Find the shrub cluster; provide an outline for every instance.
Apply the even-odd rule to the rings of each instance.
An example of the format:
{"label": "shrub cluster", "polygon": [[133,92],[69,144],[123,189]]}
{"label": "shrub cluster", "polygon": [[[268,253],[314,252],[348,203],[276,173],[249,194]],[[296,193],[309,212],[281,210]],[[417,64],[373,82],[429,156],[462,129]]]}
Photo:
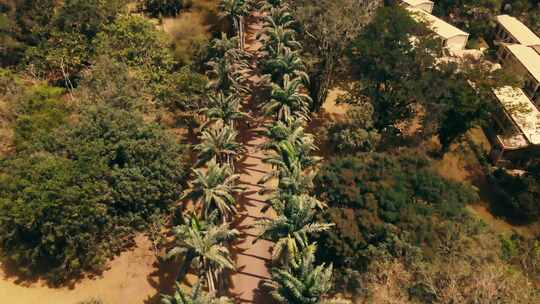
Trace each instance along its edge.
{"label": "shrub cluster", "polygon": [[134,231],[145,226],[152,214],[163,211],[179,196],[186,173],[183,160],[184,150],[167,132],[158,126],[144,121],[140,113],[131,109],[121,109],[102,102],[84,107],[73,123],[68,118],[74,116],[61,100],[59,94],[63,91],[43,84],[29,89],[17,102],[14,122],[15,138],[15,153],[1,160],[0,179],[0,244],[2,255],[17,266],[23,273],[46,273],[45,277],[55,282],[67,279],[86,271],[99,271],[108,257],[122,248],[129,242]]}
{"label": "shrub cluster", "polygon": [[368,153],[352,157],[334,159],[321,169],[315,181],[317,195],[329,204],[329,208],[323,216],[337,225],[335,229],[320,235],[319,243],[322,244],[324,258],[340,266],[352,267],[357,269],[365,267],[367,262],[365,255],[367,247],[387,241],[393,234],[414,245],[434,245],[442,228],[437,222],[446,219],[457,219],[463,215],[465,204],[476,199],[474,192],[460,184],[448,181],[440,177],[428,168],[429,161],[421,157],[406,155],[398,156],[374,153]]}

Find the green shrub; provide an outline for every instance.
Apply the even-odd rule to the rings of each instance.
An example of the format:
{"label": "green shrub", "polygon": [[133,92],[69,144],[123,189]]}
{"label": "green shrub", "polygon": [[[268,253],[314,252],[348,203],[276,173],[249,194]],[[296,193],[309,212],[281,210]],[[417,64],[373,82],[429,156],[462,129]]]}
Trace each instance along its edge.
{"label": "green shrub", "polygon": [[117,109],[106,105],[99,105],[89,109],[83,113],[78,124],[67,133],[67,139],[65,143],[65,154],[74,156],[82,168],[81,172],[87,172],[105,181],[108,186],[106,194],[109,199],[108,205],[113,208],[114,212],[124,219],[134,223],[141,219],[145,221],[153,214],[156,209],[164,208],[177,199],[181,191],[185,173],[182,166],[184,154],[183,147],[178,144],[171,135],[156,125],[145,123],[141,115],[128,110]]}
{"label": "green shrub", "polygon": [[148,14],[153,17],[172,16],[177,16],[183,8],[187,8],[192,6],[193,2],[192,0],[144,0],[142,6],[142,10]]}
{"label": "green shrub", "polygon": [[[35,73],[52,81],[63,82],[75,82],[84,68],[88,66],[95,55],[95,49],[93,45],[93,40],[98,32],[102,31],[107,25],[114,21],[123,5],[123,0],[71,0],[60,3],[54,1],[52,14],[49,21],[49,25],[39,30],[44,31],[36,41],[28,46],[25,53],[25,62],[30,65]],[[69,83],[62,83],[67,87]]]}
{"label": "green shrub", "polygon": [[113,23],[108,25],[96,36],[95,43],[97,55],[110,57],[116,61],[126,64],[134,70],[140,73],[140,77],[152,85],[155,85],[163,80],[168,73],[170,73],[174,65],[174,61],[170,49],[171,43],[165,33],[156,29],[154,24],[140,16],[131,15],[129,16],[121,16]]}
{"label": "green shrub", "polygon": [[33,156],[10,159],[3,164],[0,174],[0,243],[2,247],[2,255],[17,266],[23,274],[33,274],[33,271],[46,269],[48,278],[56,281],[67,276],[79,274],[82,270],[91,271],[97,270],[104,265],[104,247],[111,238],[107,235],[114,227],[107,210],[106,199],[100,191],[105,185],[99,180],[93,181],[81,176],[74,161],[49,154],[42,154]]}
{"label": "green shrub", "polygon": [[445,219],[459,219],[465,212],[464,205],[475,200],[476,196],[472,190],[459,184],[443,179],[428,168],[429,161],[421,157],[411,156],[405,153],[401,157],[384,154],[371,153],[361,154],[356,157],[337,158],[322,167],[315,181],[315,192],[320,198],[328,203],[330,208],[322,216],[336,224],[335,229],[322,235],[319,240],[324,258],[340,266],[347,265],[366,266],[365,250],[371,245],[376,245],[387,240],[389,235],[395,234],[414,245],[424,245],[435,246],[445,228],[441,226]]}
{"label": "green shrub", "polygon": [[17,100],[13,106],[13,110],[15,118],[14,127],[14,143],[17,150],[22,151],[26,150],[33,151],[44,149],[48,150],[57,144],[54,130],[66,123],[68,116],[70,112],[69,108],[61,98],[64,90],[60,88],[47,86],[42,84],[30,88]]}
{"label": "green shrub", "polygon": [[[361,106],[352,106],[347,112],[345,121],[335,123],[329,127],[327,137],[328,145],[333,148],[335,153],[348,153],[352,154],[362,152],[369,152],[374,151],[381,139],[380,135],[374,128],[373,116],[374,112],[373,108],[369,103]],[[351,96],[346,95],[338,97],[341,102],[348,103]]]}
{"label": "green shrub", "polygon": [[138,111],[118,109],[104,104],[84,108],[76,123],[55,132],[59,144],[56,151],[17,154],[3,160],[0,172],[0,242],[3,256],[12,262],[22,271],[27,273],[40,274],[54,282],[67,280],[84,272],[100,270],[109,256],[123,248],[132,238],[134,231],[147,225],[152,215],[166,210],[180,194],[185,177],[183,148],[176,143],[169,134],[155,125],[145,123]]}
{"label": "green shrub", "polygon": [[492,174],[491,179],[497,187],[499,193],[497,203],[501,205],[505,210],[505,214],[515,219],[529,221],[533,221],[540,217],[540,180],[536,175],[529,173],[522,175],[514,175],[507,173],[507,171],[503,169],[498,169]]}

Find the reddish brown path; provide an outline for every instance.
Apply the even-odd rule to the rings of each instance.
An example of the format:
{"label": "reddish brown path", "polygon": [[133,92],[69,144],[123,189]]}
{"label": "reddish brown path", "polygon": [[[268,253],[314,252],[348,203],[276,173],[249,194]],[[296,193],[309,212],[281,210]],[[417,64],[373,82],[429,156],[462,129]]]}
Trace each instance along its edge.
{"label": "reddish brown path", "polygon": [[[264,138],[256,132],[262,128],[262,119],[257,110],[257,97],[249,97],[245,109],[251,109],[251,114],[254,118],[243,124],[240,130],[240,137],[246,151],[236,169],[241,176],[240,182],[247,188],[239,202],[240,208],[234,227],[241,232],[241,238],[235,245],[234,251],[237,270],[231,277],[231,295],[236,297],[236,303],[272,303],[267,291],[261,290],[263,280],[269,278],[268,264],[272,243],[261,239],[253,244],[258,232],[252,225],[262,218],[270,218],[274,216],[271,208],[266,208],[265,198],[257,193],[261,188],[257,183],[263,175],[271,170],[270,166],[263,163],[264,153],[259,146],[264,142]],[[255,38],[256,33],[261,27],[261,23],[255,18],[249,18],[253,21],[247,24],[246,45],[246,50],[255,55],[261,46]],[[258,84],[260,77],[255,74],[250,77],[251,84],[256,96]]]}

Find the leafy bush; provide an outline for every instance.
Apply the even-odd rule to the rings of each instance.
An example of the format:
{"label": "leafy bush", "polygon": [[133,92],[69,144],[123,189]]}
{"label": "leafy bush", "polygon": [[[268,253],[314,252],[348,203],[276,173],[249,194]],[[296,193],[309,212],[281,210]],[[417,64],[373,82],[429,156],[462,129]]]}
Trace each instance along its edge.
{"label": "leafy bush", "polygon": [[99,105],[89,109],[83,113],[78,124],[68,131],[64,154],[71,155],[83,166],[85,172],[92,173],[107,183],[107,194],[109,207],[113,207],[115,213],[132,223],[136,223],[140,220],[147,220],[157,208],[164,208],[178,198],[185,173],[182,169],[183,157],[183,148],[166,132],[156,125],[145,123],[141,115],[128,110],[116,109],[106,105]]}
{"label": "leafy bush", "polygon": [[522,175],[514,175],[507,173],[507,171],[503,169],[497,169],[492,175],[492,180],[497,187],[499,193],[498,198],[498,203],[507,211],[506,214],[516,219],[530,221],[537,219],[540,215],[540,179],[535,174],[529,173]]}
{"label": "leafy bush", "polygon": [[99,56],[93,61],[92,66],[83,76],[78,87],[77,96],[81,101],[95,103],[97,102],[106,103],[120,109],[138,109],[144,107],[145,103],[145,98],[148,98],[149,91],[141,77],[130,72],[127,65],[105,56]]}
{"label": "leafy bush", "polygon": [[154,17],[170,16],[174,16],[178,15],[183,8],[187,8],[193,5],[192,0],[145,0],[142,5],[142,9],[151,16]]}
{"label": "leafy bush", "polygon": [[177,71],[170,74],[165,79],[160,85],[156,87],[156,97],[158,104],[167,108],[171,111],[176,112],[180,111],[188,114],[201,108],[205,105],[206,94],[207,90],[207,78],[203,75],[192,70],[189,66],[185,66]]}
{"label": "leafy bush", "polygon": [[100,270],[108,257],[129,242],[135,229],[144,227],[156,212],[164,211],[180,194],[186,171],[183,167],[183,149],[165,131],[154,125],[145,123],[138,111],[118,109],[104,104],[98,104],[84,109],[77,123],[59,129],[54,133],[59,143],[56,151],[14,155],[3,161],[0,171],[0,244],[4,257],[11,261],[23,272],[45,272],[44,276],[54,282],[65,280],[84,272]]}
{"label": "leafy bush", "polygon": [[328,129],[328,142],[329,146],[333,147],[334,151],[340,153],[348,153],[369,152],[374,150],[380,141],[380,134],[374,129],[373,118],[373,107],[368,104],[361,107],[354,106],[347,111],[347,117],[345,121],[335,123]]}
{"label": "leafy bush", "polygon": [[328,203],[330,207],[323,216],[336,224],[335,230],[322,234],[319,241],[326,250],[321,250],[326,260],[332,261],[339,266],[350,265],[365,268],[367,261],[364,255],[367,248],[385,241],[391,235],[395,234],[414,245],[433,245],[437,243],[440,232],[444,230],[436,223],[445,219],[456,219],[464,214],[464,205],[476,198],[473,191],[459,184],[445,180],[430,170],[427,159],[405,154],[399,157],[385,154],[370,153],[352,157],[334,159],[322,168],[315,180],[315,192],[320,198]]}
{"label": "leafy bush", "polygon": [[25,274],[31,274],[32,271],[46,269],[50,278],[54,281],[78,273],[82,270],[97,270],[104,265],[104,245],[111,239],[106,235],[114,228],[107,210],[105,198],[99,191],[105,186],[99,179],[94,182],[80,175],[75,162],[65,158],[48,154],[19,157],[4,162],[0,176],[0,240],[3,256],[17,265],[19,270]]}
{"label": "leafy bush", "polygon": [[96,37],[95,45],[97,54],[110,57],[116,61],[123,63],[127,65],[140,73],[140,77],[152,85],[159,83],[173,68],[174,62],[170,49],[170,42],[165,33],[156,29],[154,25],[142,16],[129,15],[120,17],[113,23],[105,27]]}
{"label": "leafy bush", "polygon": [[43,32],[36,41],[29,45],[25,53],[25,62],[33,67],[34,71],[50,80],[57,81],[75,80],[79,77],[79,73],[89,64],[95,54],[95,50],[93,46],[93,40],[98,32],[102,31],[108,24],[114,21],[123,5],[123,0],[71,0],[60,3],[52,2],[45,8],[52,9],[49,22],[45,28],[35,29]]}
{"label": "leafy bush", "polygon": [[53,133],[54,130],[66,123],[69,112],[69,108],[61,98],[64,91],[63,89],[49,86],[42,84],[30,88],[12,105],[15,118],[14,125],[14,143],[17,150],[20,151],[26,150],[33,151],[44,149],[50,149],[55,145],[56,139]]}

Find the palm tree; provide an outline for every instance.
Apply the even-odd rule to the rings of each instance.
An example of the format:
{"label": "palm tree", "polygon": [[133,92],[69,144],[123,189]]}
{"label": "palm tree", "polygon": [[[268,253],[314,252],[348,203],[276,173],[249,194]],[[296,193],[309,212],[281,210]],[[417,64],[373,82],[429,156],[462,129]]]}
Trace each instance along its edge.
{"label": "palm tree", "polygon": [[324,264],[318,266],[314,265],[315,260],[316,244],[307,245],[295,258],[290,268],[271,268],[271,280],[265,281],[265,285],[274,290],[270,293],[279,303],[296,304],[347,304],[351,302],[340,299],[325,300],[324,298],[332,288],[332,273],[333,269],[332,265],[327,266]]}
{"label": "palm tree", "polygon": [[246,0],[221,0],[219,7],[221,16],[231,18],[235,32],[238,36],[240,40],[240,49],[243,50],[244,48],[244,25],[243,18],[249,14],[249,8]]}
{"label": "palm tree", "polygon": [[206,170],[200,169],[194,169],[195,178],[190,184],[190,188],[182,194],[181,199],[191,199],[198,203],[201,207],[201,214],[207,218],[213,210],[219,210],[221,216],[224,222],[229,217],[236,212],[236,200],[233,195],[243,192],[243,188],[238,183],[239,175],[233,173],[231,168],[228,164],[218,165],[215,161],[211,159]]}
{"label": "palm tree", "polygon": [[293,28],[295,21],[293,16],[290,12],[290,10],[287,6],[281,5],[275,6],[270,6],[267,14],[263,18],[263,27],[273,27],[282,26],[288,28]]}
{"label": "palm tree", "polygon": [[311,234],[325,231],[331,228],[333,224],[315,222],[315,217],[317,210],[326,206],[323,203],[312,197],[304,194],[305,195],[278,195],[271,201],[272,207],[276,212],[278,216],[274,219],[266,219],[259,221],[254,225],[262,231],[258,238],[267,239],[276,242],[272,250],[272,260],[281,262],[288,265],[296,253],[307,244],[308,236]]}
{"label": "palm tree", "polygon": [[263,10],[268,10],[272,8],[276,8],[285,6],[286,4],[286,0],[263,0],[264,3]]}
{"label": "palm tree", "polygon": [[207,75],[210,79],[208,87],[216,91],[221,91],[228,94],[237,93],[249,93],[249,88],[244,84],[248,81],[246,76],[249,72],[249,65],[243,60],[239,60],[225,56],[227,57],[217,58],[206,63],[211,68],[207,71]]}
{"label": "palm tree", "polygon": [[291,143],[295,146],[303,145],[306,143],[314,143],[314,138],[312,134],[306,133],[304,126],[306,121],[299,119],[292,117],[283,121],[276,121],[270,124],[265,125],[265,128],[260,133],[267,138],[268,142],[262,145],[263,149],[269,149],[282,141],[287,141]]}
{"label": "palm tree", "polygon": [[268,59],[263,62],[263,72],[270,74],[273,82],[283,86],[283,80],[285,75],[291,75],[296,78],[300,78],[306,86],[309,82],[309,77],[305,71],[306,69],[305,65],[300,56],[298,51],[294,51],[279,44],[278,49],[275,53],[268,57]]}
{"label": "palm tree", "polygon": [[233,168],[233,161],[241,149],[241,144],[236,141],[238,134],[238,132],[228,125],[225,125],[220,127],[218,126],[204,130],[201,134],[199,144],[195,145],[195,150],[199,151],[197,167],[203,165],[212,159],[216,160],[217,163],[222,164],[227,164]]}
{"label": "palm tree", "polygon": [[186,295],[182,289],[180,284],[176,283],[174,295],[162,295],[162,303],[165,304],[233,304],[234,302],[230,299],[226,297],[217,297],[213,294],[205,293],[201,288],[200,282],[197,282],[192,289],[190,294]]}
{"label": "palm tree", "polygon": [[211,224],[203,225],[197,220],[192,218],[191,222],[187,225],[183,225],[174,227],[173,231],[175,235],[175,247],[170,250],[167,255],[168,258],[180,256],[187,256],[192,257],[191,262],[197,266],[200,278],[205,277],[210,294],[216,292],[216,284],[222,271],[226,269],[233,270],[235,269],[229,250],[224,243],[235,238],[240,234],[237,230],[229,228],[229,224],[225,223],[218,226]]}
{"label": "palm tree", "polygon": [[308,120],[308,114],[312,100],[308,95],[300,92],[303,87],[301,78],[295,78],[291,80],[289,75],[285,75],[283,78],[283,87],[276,84],[272,84],[272,88],[270,101],[263,106],[262,109],[265,115],[270,116],[275,115],[276,120],[286,120],[293,116],[303,119]]}
{"label": "palm tree", "polygon": [[293,50],[297,50],[301,49],[301,44],[295,40],[296,32],[292,29],[291,29],[286,26],[279,25],[275,26],[269,26],[262,29],[256,36],[258,40],[260,40],[263,45],[262,48],[263,56],[267,56],[273,52],[273,51],[277,50],[279,46],[286,47]]}
{"label": "palm tree", "polygon": [[249,118],[248,114],[240,110],[241,106],[240,100],[237,96],[233,94],[227,95],[220,91],[220,92],[216,94],[212,94],[208,96],[209,101],[207,107],[201,109],[200,112],[203,113],[208,120],[202,127],[204,128],[207,125],[211,123],[217,123],[221,125],[227,125],[234,129],[234,121],[242,119]]}
{"label": "palm tree", "polygon": [[[316,170],[311,169],[310,167],[320,162],[321,158],[309,154],[315,146],[307,142],[296,148],[293,143],[285,140],[274,144],[269,144],[270,154],[262,161],[272,165],[273,170],[265,174],[257,183],[263,184],[273,178],[279,178],[278,189],[283,193],[292,194],[301,194],[306,193],[313,187],[313,179],[316,174]],[[260,193],[273,192],[273,188],[263,188]]]}
{"label": "palm tree", "polygon": [[232,38],[227,37],[227,34],[222,32],[220,38],[214,38],[210,43],[208,49],[210,59],[211,58],[222,58],[228,56],[232,58],[241,59],[248,55],[248,53],[240,50],[239,45],[238,37],[230,37]]}

